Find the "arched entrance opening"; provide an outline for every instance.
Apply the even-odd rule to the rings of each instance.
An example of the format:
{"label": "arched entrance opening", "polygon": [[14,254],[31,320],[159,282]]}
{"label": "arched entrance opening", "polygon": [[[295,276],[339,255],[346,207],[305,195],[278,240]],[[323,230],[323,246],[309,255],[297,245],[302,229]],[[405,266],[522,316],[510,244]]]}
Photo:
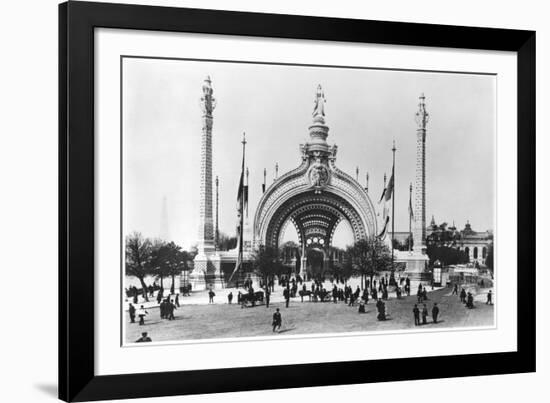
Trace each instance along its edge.
{"label": "arched entrance opening", "polygon": [[[341,250],[356,241],[371,235],[373,231],[352,201],[345,199],[338,194],[329,191],[317,192],[308,190],[287,199],[271,211],[263,229],[265,235],[260,236],[264,245],[280,249],[293,240],[295,231],[297,238],[297,246],[300,262],[294,262],[297,271],[309,278],[322,274],[330,274],[333,267],[331,258],[334,247],[334,240],[337,240]],[[310,255],[309,250],[317,252]]]}
{"label": "arched entrance opening", "polygon": [[[300,165],[276,179],[261,197],[254,218],[254,243],[278,249],[285,241],[285,226],[294,226],[298,239],[300,262],[300,274],[310,275],[327,269],[333,256],[341,257],[341,253],[332,254],[335,231],[341,222],[347,222],[351,231],[351,236],[346,243],[351,243],[377,234],[378,219],[374,207],[364,187],[358,181],[335,166],[338,147],[327,143],[329,128],[325,121],[324,106],[324,95],[321,86],[317,87],[312,123],[308,128],[310,137],[308,141],[300,145]],[[311,273],[306,272],[308,264],[313,268]]]}
{"label": "arched entrance opening", "polygon": [[348,221],[343,219],[337,226],[333,234],[332,247],[344,250],[349,246],[353,245],[354,240],[353,235],[353,231]]}
{"label": "arched entrance opening", "polygon": [[306,260],[307,267],[307,271],[312,278],[318,278],[324,276],[325,266],[325,254],[324,250],[316,247],[308,249],[307,254],[307,262]]}

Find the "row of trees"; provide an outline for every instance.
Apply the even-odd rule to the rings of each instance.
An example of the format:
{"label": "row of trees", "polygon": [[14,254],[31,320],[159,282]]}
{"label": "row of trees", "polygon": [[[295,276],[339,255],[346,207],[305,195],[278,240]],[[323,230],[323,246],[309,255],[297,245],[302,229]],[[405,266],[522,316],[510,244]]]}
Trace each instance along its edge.
{"label": "row of trees", "polygon": [[139,232],[135,232],[127,236],[126,240],[125,271],[126,275],[136,277],[140,282],[143,292],[144,298],[148,301],[147,285],[145,283],[145,276],[152,276],[160,281],[160,286],[164,288],[164,278],[171,278],[171,293],[174,293],[175,281],[175,277],[181,274],[182,271],[190,269],[190,263],[193,259],[196,252],[187,252],[173,242],[166,242],[162,240],[145,238]]}
{"label": "row of trees", "polygon": [[[382,241],[375,237],[371,237],[357,242],[350,246],[346,250],[346,257],[342,265],[335,267],[335,273],[346,279],[352,276],[361,276],[361,287],[364,288],[365,278],[370,278],[371,282],[374,276],[381,272],[391,270],[391,253],[387,245]],[[269,247],[261,247],[252,255],[252,270],[266,282],[270,279],[281,274],[286,274],[289,269],[282,263],[281,254],[285,247],[280,249]]]}
{"label": "row of trees", "polygon": [[391,251],[383,241],[376,237],[369,237],[369,238],[357,241],[346,249],[346,258],[343,266],[344,276],[348,278],[353,275],[361,275],[361,288],[364,289],[365,283],[365,279],[369,277],[371,285],[374,276],[381,272],[392,270]]}

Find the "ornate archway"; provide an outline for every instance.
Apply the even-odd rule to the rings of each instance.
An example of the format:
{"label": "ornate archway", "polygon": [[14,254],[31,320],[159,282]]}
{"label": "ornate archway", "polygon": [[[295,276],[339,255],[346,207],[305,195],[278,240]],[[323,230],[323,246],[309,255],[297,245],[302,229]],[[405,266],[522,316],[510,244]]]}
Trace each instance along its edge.
{"label": "ornate archway", "polygon": [[278,248],[285,225],[290,222],[295,226],[298,235],[303,263],[309,249],[314,248],[323,251],[326,261],[329,255],[335,229],[340,221],[347,220],[351,227],[355,241],[377,234],[377,218],[374,207],[365,189],[354,179],[336,166],[337,145],[329,146],[326,140],[330,128],[325,124],[324,111],[324,95],[319,85],[313,113],[313,124],[309,127],[310,141],[300,145],[301,163],[297,168],[283,175],[272,184],[261,197],[254,219],[254,243]]}

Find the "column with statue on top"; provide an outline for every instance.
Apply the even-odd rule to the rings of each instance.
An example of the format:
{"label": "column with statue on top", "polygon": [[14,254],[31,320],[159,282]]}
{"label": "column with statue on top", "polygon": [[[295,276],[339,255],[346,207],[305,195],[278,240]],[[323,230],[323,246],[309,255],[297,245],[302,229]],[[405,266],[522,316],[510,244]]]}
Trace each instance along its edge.
{"label": "column with statue on top", "polygon": [[405,277],[409,277],[411,281],[420,282],[428,282],[431,278],[428,268],[429,257],[426,252],[426,129],[429,119],[429,115],[426,109],[424,93],[419,98],[418,110],[415,115],[415,120],[417,124],[416,138],[416,163],[414,193],[414,203],[413,210],[414,224],[412,229],[413,249],[403,258],[406,262]]}
{"label": "column with statue on top", "polygon": [[204,80],[202,87],[203,94],[200,100],[202,116],[201,155],[199,196],[200,196],[198,239],[198,253],[194,260],[194,267],[189,280],[194,290],[215,289],[223,287],[223,277],[220,268],[220,257],[215,247],[213,209],[212,142],[213,111],[216,106],[210,76]]}

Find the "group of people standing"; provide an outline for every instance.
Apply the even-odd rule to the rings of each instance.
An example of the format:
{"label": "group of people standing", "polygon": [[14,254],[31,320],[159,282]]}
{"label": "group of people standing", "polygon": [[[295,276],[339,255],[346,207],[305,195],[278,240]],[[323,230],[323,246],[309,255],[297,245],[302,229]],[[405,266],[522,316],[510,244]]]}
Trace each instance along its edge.
{"label": "group of people standing", "polygon": [[[427,324],[428,312],[427,304],[423,304],[422,310],[421,312],[417,304],[415,304],[413,308],[413,313],[415,326],[423,325]],[[437,323],[438,317],[440,312],[437,303],[434,303],[432,310],[432,317],[433,323]],[[422,323],[420,320],[420,315],[422,315]]]}
{"label": "group of people standing", "polygon": [[174,320],[175,319],[174,312],[179,306],[179,302],[177,298],[176,298],[175,302],[169,298],[165,298],[160,304],[159,307],[161,320],[162,319]]}
{"label": "group of people standing", "polygon": [[[472,292],[467,292],[463,287],[459,294],[458,290],[458,286],[459,285],[455,284],[451,295],[458,295],[462,303],[465,304],[466,308],[471,309],[475,308],[474,303],[474,298]],[[493,295],[492,290],[488,290],[486,304],[489,305],[493,305]]]}
{"label": "group of people standing", "polygon": [[141,305],[139,309],[136,309],[134,305],[131,303],[129,303],[129,311],[130,321],[131,323],[135,323],[136,315],[139,319],[139,325],[144,325],[145,323],[145,317],[149,314],[147,310],[146,311],[143,305]]}

